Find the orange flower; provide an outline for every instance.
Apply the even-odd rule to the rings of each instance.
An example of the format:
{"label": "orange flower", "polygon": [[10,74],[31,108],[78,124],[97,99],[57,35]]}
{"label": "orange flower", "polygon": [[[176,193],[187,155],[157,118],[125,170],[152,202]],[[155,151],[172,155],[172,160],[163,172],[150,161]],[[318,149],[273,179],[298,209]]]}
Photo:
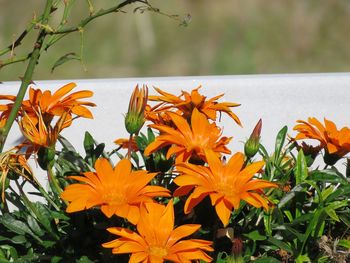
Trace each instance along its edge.
{"label": "orange flower", "polygon": [[18,175],[22,176],[28,180],[35,180],[35,179],[32,174],[32,172],[24,156],[15,152],[15,151],[19,150],[15,148],[1,153],[0,154],[0,169],[1,173],[0,177],[1,187],[1,198],[2,202],[5,202],[5,195],[6,181],[8,174],[12,171]]}
{"label": "orange flower", "polygon": [[107,159],[101,158],[96,161],[95,166],[96,172],[85,172],[83,176],[71,176],[69,177],[85,184],[78,183],[67,186],[63,193],[61,194],[61,198],[70,202],[66,210],[68,213],[85,210],[96,206],[100,206],[102,212],[109,218],[114,214],[121,217],[125,218],[132,223],[136,224],[140,217],[140,204],[144,202],[153,202],[153,197],[163,196],[167,197],[170,196],[168,190],[162,187],[156,186],[151,186],[147,185],[153,178],[156,174],[141,170],[135,171],[131,171],[131,162],[126,159],[122,160],[113,168]]}
{"label": "orange flower", "polygon": [[[92,91],[84,90],[67,95],[76,85],[75,83],[69,83],[52,94],[48,89],[43,92],[39,89],[33,89],[32,86],[29,90],[29,99],[22,102],[22,111],[18,112],[21,117],[23,113],[28,114],[36,125],[38,121],[37,111],[41,112],[44,121],[46,125],[50,124],[54,116],[61,116],[65,112],[69,112],[70,118],[72,114],[82,117],[89,118],[93,118],[92,113],[85,106],[97,106],[93,103],[84,101],[79,101],[79,99],[91,97],[94,93]],[[0,111],[4,112],[0,115],[0,120],[7,119],[7,118],[13,106],[16,96],[8,95],[1,95],[0,100],[3,99],[13,101],[5,105],[0,105]]]}
{"label": "orange flower", "polygon": [[16,99],[16,96],[10,95],[0,95],[0,100],[7,100],[11,101],[10,103],[6,104],[0,104],[0,112],[2,112],[0,116],[0,128],[2,128],[5,124],[7,120],[9,114]]}
{"label": "orange flower", "polygon": [[144,154],[147,156],[160,148],[171,145],[166,156],[169,159],[171,155],[176,154],[176,162],[180,162],[187,161],[191,156],[205,159],[204,150],[210,149],[217,153],[230,153],[230,150],[224,145],[228,144],[231,138],[223,137],[219,139],[221,135],[221,131],[214,123],[210,123],[204,114],[200,113],[197,109],[194,109],[191,118],[192,130],[186,119],[177,114],[170,112],[167,113],[177,128],[176,129],[163,125],[151,125],[151,127],[157,129],[162,132],[145,150]]}
{"label": "orange flower", "polygon": [[112,248],[112,253],[117,254],[121,254],[132,253],[129,262],[145,262],[160,263],[166,261],[181,263],[190,262],[193,260],[202,260],[205,262],[211,262],[212,258],[207,255],[204,251],[213,251],[211,241],[195,239],[182,240],[183,238],[192,234],[200,228],[200,225],[192,224],[182,225],[174,229],[174,210],[172,200],[166,206],[155,203],[150,203],[144,204],[141,208],[141,219],[137,225],[137,229],[138,233],[125,228],[114,227],[106,229],[111,233],[122,237],[101,245],[106,248]]}
{"label": "orange flower", "polygon": [[162,110],[158,111],[157,108],[161,105],[157,104],[159,105],[152,107],[150,105],[146,105],[144,115],[145,113],[145,119],[154,123],[154,124],[161,125],[166,125],[172,127],[173,125],[172,121],[171,120],[164,109],[163,107]]}
{"label": "orange flower", "polygon": [[64,113],[57,121],[54,127],[50,125],[45,124],[43,117],[40,111],[39,111],[34,119],[25,113],[23,117],[22,116],[19,122],[19,125],[23,135],[28,141],[23,144],[28,146],[28,145],[33,147],[32,151],[36,151],[40,147],[54,147],[58,138],[60,132],[66,127],[70,126],[72,121],[70,116],[68,112]]}
{"label": "orange flower", "polygon": [[29,93],[29,100],[23,101],[22,105],[26,108],[28,107],[39,106],[43,114],[47,113],[51,115],[58,116],[62,115],[63,112],[68,111],[78,116],[88,118],[93,118],[91,112],[84,106],[97,106],[93,103],[84,101],[79,101],[79,99],[91,97],[94,93],[92,91],[84,90],[73,93],[65,97],[72,89],[76,87],[76,83],[70,83],[62,87],[52,94],[48,89],[43,92],[39,89],[30,88]]}
{"label": "orange flower", "polygon": [[278,187],[274,183],[259,179],[252,180],[252,178],[264,165],[263,161],[253,163],[242,170],[244,162],[244,155],[241,153],[237,153],[231,157],[227,164],[223,164],[214,152],[210,151],[206,151],[206,158],[208,162],[208,167],[186,163],[177,164],[176,166],[181,175],[173,180],[180,187],[175,191],[174,196],[180,196],[185,195],[193,191],[186,200],[184,210],[187,214],[200,202],[209,195],[213,206],[215,206],[216,212],[225,227],[228,224],[232,209],[238,209],[240,206],[240,201],[243,200],[257,208],[262,207],[267,210],[268,208],[268,200],[261,196],[263,188],[274,187]]}
{"label": "orange flower", "polygon": [[114,143],[118,145],[123,149],[129,149],[129,145],[130,145],[130,149],[135,152],[138,151],[138,148],[134,137],[132,137],[131,141],[128,139],[124,138],[120,138],[114,141]]}
{"label": "orange flower", "polygon": [[306,139],[314,139],[319,141],[321,147],[325,148],[326,155],[331,155],[335,161],[328,164],[334,164],[337,160],[345,155],[350,152],[350,129],[347,127],[343,127],[342,129],[338,130],[335,124],[331,121],[324,119],[325,126],[321,123],[315,118],[308,118],[308,122],[300,120],[297,121],[299,124],[294,127],[294,131],[295,130],[299,132],[296,137],[295,140]]}
{"label": "orange flower", "polygon": [[198,91],[201,87],[201,86],[191,91],[191,95],[187,92],[183,91],[180,96],[176,96],[172,94],[165,92],[158,88],[154,89],[162,96],[149,96],[149,100],[154,101],[160,101],[165,107],[157,109],[158,112],[163,111],[168,111],[170,107],[177,109],[181,111],[186,119],[190,117],[194,108],[198,109],[199,111],[203,113],[209,118],[214,121],[216,120],[217,116],[217,112],[224,112],[230,116],[237,124],[241,125],[239,118],[232,112],[230,108],[240,106],[240,104],[228,102],[218,102],[216,101],[224,95],[223,93],[208,100],[207,101],[205,96],[201,95]]}

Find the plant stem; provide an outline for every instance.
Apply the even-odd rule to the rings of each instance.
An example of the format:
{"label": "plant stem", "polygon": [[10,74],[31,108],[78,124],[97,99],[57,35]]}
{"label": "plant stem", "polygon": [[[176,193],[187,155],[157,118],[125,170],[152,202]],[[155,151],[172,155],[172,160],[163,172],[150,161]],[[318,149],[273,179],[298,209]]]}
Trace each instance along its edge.
{"label": "plant stem", "polygon": [[100,9],[99,11],[92,15],[82,20],[81,21],[77,26],[62,28],[64,29],[53,31],[55,32],[49,32],[49,34],[65,34],[78,31],[80,30],[80,28],[84,27],[89,23],[95,19],[101,16],[103,16],[112,13],[117,12],[123,7],[136,2],[145,3],[145,1],[139,0],[127,0],[117,5],[107,9]]}
{"label": "plant stem", "polygon": [[131,144],[133,136],[133,134],[130,134],[128,145],[127,159],[128,158],[130,161],[131,157]]}
{"label": "plant stem", "polygon": [[50,185],[53,191],[58,195],[60,195],[62,193],[62,189],[59,185],[59,183],[52,169],[52,165],[48,164],[47,167],[48,177]]}
{"label": "plant stem", "polygon": [[[46,33],[45,29],[40,29],[33,51],[30,56],[30,59],[26,70],[19,90],[14,104],[4,127],[0,132],[0,152],[2,152],[5,143],[8,135],[13,123],[16,118],[29,84],[31,83],[34,70],[40,56],[41,48],[47,33]],[[42,22],[44,24],[46,24],[50,16],[51,10],[53,4],[53,0],[47,0],[43,15]]]}
{"label": "plant stem", "polygon": [[49,203],[57,210],[55,211],[60,211],[59,207],[56,204],[51,198],[42,185],[37,181],[35,181],[35,183],[31,181],[28,181],[35,187],[36,187],[45,198],[48,202]]}

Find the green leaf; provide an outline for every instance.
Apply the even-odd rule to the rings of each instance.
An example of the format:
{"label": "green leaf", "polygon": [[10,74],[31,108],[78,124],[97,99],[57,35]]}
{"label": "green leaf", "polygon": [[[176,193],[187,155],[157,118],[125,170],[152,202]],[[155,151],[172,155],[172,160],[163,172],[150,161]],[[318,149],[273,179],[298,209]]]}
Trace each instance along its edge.
{"label": "green leaf", "polygon": [[299,241],[300,240],[302,242],[303,242],[305,238],[304,234],[301,233],[295,229],[290,226],[286,225],[286,230],[297,237]]}
{"label": "green leaf", "polygon": [[244,234],[244,236],[245,236],[252,240],[257,241],[262,240],[266,240],[266,236],[261,235],[257,230],[255,230],[247,234]]}
{"label": "green leaf", "polygon": [[291,200],[295,197],[298,192],[302,192],[304,186],[300,185],[297,185],[289,192],[284,196],[278,204],[278,208],[282,208],[284,206]]}
{"label": "green leaf", "polygon": [[54,64],[51,69],[51,73],[59,66],[60,66],[65,63],[71,60],[76,60],[80,61],[81,59],[80,57],[73,52],[69,52],[71,53],[68,53],[60,57]]}
{"label": "green leaf", "polygon": [[39,202],[34,203],[34,204],[38,212],[38,220],[45,228],[54,238],[59,239],[54,227],[54,224],[50,223],[53,222],[53,219],[49,210],[45,205]]}
{"label": "green leaf", "polygon": [[330,217],[334,220],[338,222],[340,222],[340,220],[335,210],[330,206],[329,206],[325,208],[325,211],[328,215]]}
{"label": "green leaf", "polygon": [[26,237],[22,235],[18,235],[16,236],[15,236],[11,238],[11,242],[15,244],[23,244],[27,242],[26,238],[24,238]]}
{"label": "green leaf", "polygon": [[275,154],[274,152],[275,158],[275,164],[279,163],[281,151],[283,147],[285,140],[288,129],[287,126],[284,126],[278,133],[276,138],[275,147]]}
{"label": "green leaf", "polygon": [[91,261],[87,256],[83,256],[78,260],[76,260],[76,263],[93,263],[93,261]]}
{"label": "green leaf", "polygon": [[35,235],[27,225],[21,221],[18,220],[13,217],[9,214],[5,214],[0,217],[0,222],[7,228],[11,231],[19,235],[23,235],[26,234]]}
{"label": "green leaf", "polygon": [[58,140],[61,144],[65,150],[73,152],[76,152],[76,150],[72,144],[65,138],[63,136],[59,135]]}
{"label": "green leaf", "polygon": [[96,161],[103,153],[105,146],[105,144],[103,143],[98,144],[95,149],[95,147],[96,143],[92,136],[89,132],[87,132],[85,133],[84,142],[84,147],[86,155],[85,160],[85,161],[89,163],[90,166],[94,166],[94,165]]}
{"label": "green leaf", "polygon": [[350,249],[350,241],[348,240],[343,239],[339,240],[339,241],[337,245],[340,246],[344,247],[345,248]]}
{"label": "green leaf", "polygon": [[311,262],[310,258],[305,254],[303,255],[299,255],[296,259],[296,263],[298,263]]}
{"label": "green leaf", "polygon": [[296,178],[296,183],[297,185],[303,182],[304,182],[308,175],[307,163],[303,152],[302,149],[300,149],[297,156],[296,170],[295,174]]}
{"label": "green leaf", "polygon": [[97,145],[93,152],[93,163],[95,163],[95,162],[102,154],[104,150],[105,146],[105,144],[103,143],[101,143]]}
{"label": "green leaf", "polygon": [[307,179],[317,182],[333,183],[335,184],[339,183],[345,185],[349,184],[349,183],[345,177],[340,173],[334,169],[327,169],[325,170],[315,170],[311,172],[309,178]]}
{"label": "green leaf", "polygon": [[268,256],[266,257],[261,257],[253,261],[255,263],[280,263],[282,262],[277,259],[273,257]]}
{"label": "green leaf", "polygon": [[86,131],[85,134],[83,143],[85,152],[87,157],[89,156],[90,157],[94,149],[94,140],[92,136],[89,132]]}
{"label": "green leaf", "polygon": [[155,136],[151,128],[148,128],[147,131],[148,143],[152,143],[155,139]]}
{"label": "green leaf", "polygon": [[61,261],[62,259],[62,257],[57,256],[53,256],[51,259],[50,263],[57,263]]}
{"label": "green leaf", "polygon": [[57,256],[53,256],[51,259],[50,263],[59,263],[62,259],[62,257]]}
{"label": "green leaf", "polygon": [[339,198],[342,199],[347,199],[350,193],[350,185],[344,185],[338,188],[338,189],[328,196],[328,198],[324,201],[330,202],[334,200]]}
{"label": "green leaf", "polygon": [[39,236],[45,235],[43,234],[45,233],[42,229],[37,222],[35,218],[30,215],[28,215],[27,218],[27,222],[32,231]]}
{"label": "green leaf", "polygon": [[274,245],[275,245],[281,249],[282,249],[292,254],[293,252],[290,246],[286,243],[273,237],[269,237],[267,241],[268,241]]}
{"label": "green leaf", "polygon": [[268,162],[269,160],[269,155],[265,147],[261,144],[259,144],[259,152],[262,156],[265,162]]}

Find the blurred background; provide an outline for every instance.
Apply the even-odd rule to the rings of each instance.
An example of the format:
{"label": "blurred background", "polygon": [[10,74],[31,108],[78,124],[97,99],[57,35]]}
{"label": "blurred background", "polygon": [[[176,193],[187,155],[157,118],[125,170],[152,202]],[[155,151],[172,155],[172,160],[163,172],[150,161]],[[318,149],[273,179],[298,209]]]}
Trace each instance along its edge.
{"label": "blurred background", "polygon": [[[248,0],[152,0],[151,4],[165,13],[180,15],[180,19],[191,20],[188,26],[179,26],[180,22],[163,15],[150,12],[133,12],[135,5],[124,9],[125,13],[114,13],[96,20],[87,26],[84,32],[84,46],[83,51],[84,63],[74,60],[68,62],[51,73],[51,69],[57,59],[63,55],[72,52],[79,54],[81,47],[81,37],[79,33],[75,33],[63,39],[41,56],[40,63],[36,69],[35,79],[62,79],[162,76],[279,73],[334,72],[350,71],[350,0]],[[40,15],[46,1],[30,0],[0,0],[0,50],[10,44],[23,30],[35,14]],[[26,64],[20,63],[0,69],[0,81],[16,80],[23,75]],[[73,25],[89,14],[87,1],[77,0],[69,24]],[[18,57],[29,51],[36,36],[36,31],[14,52]],[[96,10],[116,4],[116,0],[91,0]],[[56,13],[52,21],[58,25],[62,14]],[[0,60],[8,59],[9,54],[5,54]]]}

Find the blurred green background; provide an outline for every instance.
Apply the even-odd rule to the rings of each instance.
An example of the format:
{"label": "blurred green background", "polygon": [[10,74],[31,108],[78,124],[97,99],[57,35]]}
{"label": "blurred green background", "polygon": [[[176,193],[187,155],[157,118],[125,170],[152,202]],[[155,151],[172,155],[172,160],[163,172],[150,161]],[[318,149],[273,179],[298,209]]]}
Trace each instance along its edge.
{"label": "blurred green background", "polygon": [[[199,75],[269,73],[331,72],[350,71],[350,0],[344,0],[205,0],[155,0],[150,2],[161,11],[172,14],[178,14],[183,17],[190,13],[192,19],[187,27],[179,26],[179,22],[162,15],[148,12],[142,14],[133,12],[134,6],[124,9],[127,13],[115,13],[94,21],[86,27],[84,35],[84,66],[78,61],[70,61],[58,68],[52,74],[50,69],[59,57],[70,52],[80,53],[80,34],[75,33],[60,41],[41,57],[40,63],[36,69],[35,79],[97,78],[122,77]],[[26,26],[35,13],[40,15],[46,1],[30,0],[0,0],[0,49],[6,47]],[[0,81],[15,80],[24,73],[26,63],[13,64],[0,70]],[[88,14],[87,1],[77,0],[72,17],[68,22],[73,25]],[[14,52],[18,56],[30,51],[36,32]],[[117,0],[91,0],[96,9],[111,6]],[[52,18],[54,23],[59,23],[61,14],[59,12]],[[6,60],[10,54],[5,54],[0,60]]]}

